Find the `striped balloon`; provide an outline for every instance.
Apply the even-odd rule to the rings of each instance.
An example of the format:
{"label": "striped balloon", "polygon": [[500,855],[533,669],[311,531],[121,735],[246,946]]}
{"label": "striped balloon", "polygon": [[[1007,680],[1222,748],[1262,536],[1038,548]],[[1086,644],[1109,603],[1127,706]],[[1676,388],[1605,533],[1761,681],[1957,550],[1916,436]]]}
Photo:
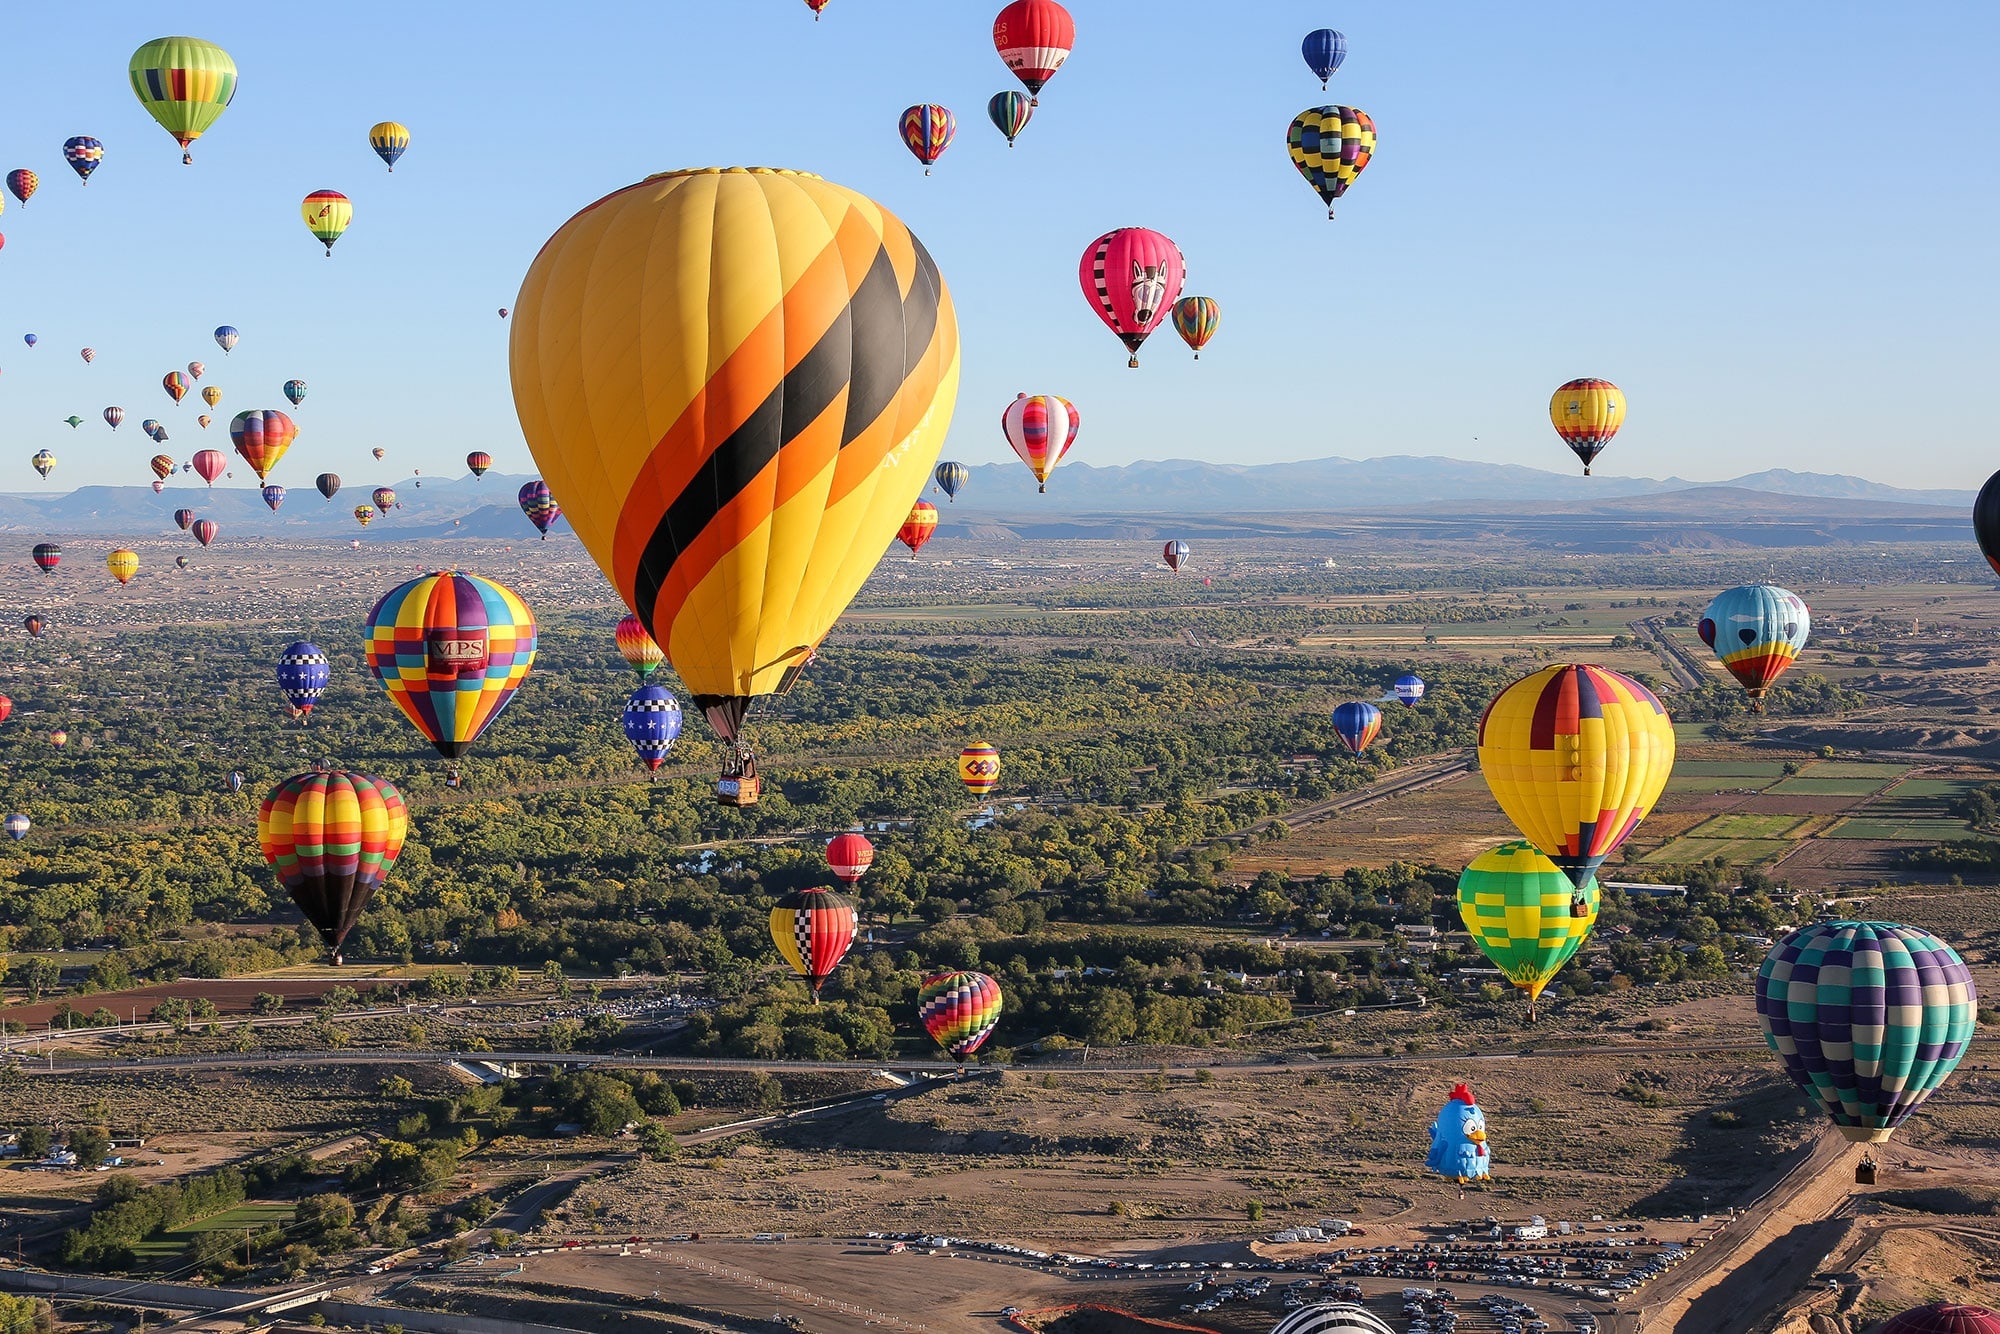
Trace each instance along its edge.
{"label": "striped balloon", "polygon": [[282,505],[286,496],[286,490],[283,486],[275,484],[267,484],[261,490],[261,496],[264,502],[271,511],[276,512]]}
{"label": "striped balloon", "polygon": [[1138,351],[1149,335],[1167,316],[1179,296],[1185,279],[1185,260],[1177,245],[1162,233],[1144,228],[1119,228],[1096,239],[1085,251],[1078,266],[1081,289],[1103,322],[1130,350],[1129,367],[1139,366]]}
{"label": "striped balloon", "polygon": [[1579,378],[1563,383],[1552,396],[1550,410],[1552,424],[1563,441],[1582,460],[1585,476],[1590,475],[1592,463],[1623,426],[1626,404],[1621,390],[1606,379]]}
{"label": "striped balloon", "polygon": [[32,551],[33,562],[46,573],[53,573],[60,563],[62,552],[59,543],[43,542],[35,545]]}
{"label": "striped balloon", "polygon": [[309,193],[301,202],[301,215],[312,234],[324,244],[326,256],[330,258],[333,246],[352,222],[353,210],[351,201],[339,191],[324,189]]}
{"label": "striped balloon", "polygon": [[467,454],[465,462],[468,468],[477,479],[492,467],[493,461],[491,454],[484,451],[472,451]]}
{"label": "striped balloon", "polygon": [[1342,1302],[1328,1302],[1308,1305],[1287,1315],[1271,1330],[1271,1334],[1392,1334],[1391,1327],[1360,1304]]}
{"label": "striped balloon", "polygon": [[919,501],[915,505],[897,535],[898,540],[910,548],[913,559],[934,534],[939,522],[938,510],[927,502]]}
{"label": "striped balloon", "polygon": [[816,1002],[824,984],[848,952],[856,935],[857,919],[853,903],[838,892],[822,887],[793,892],[780,900],[770,913],[770,930],[774,946],[794,971],[806,981]]}
{"label": "striped balloon", "polygon": [[946,494],[949,500],[955,501],[955,496],[965,485],[969,479],[969,470],[964,463],[953,461],[940,462],[934,471],[934,479],[938,488]]}
{"label": "striped balloon", "polygon": [[1373,703],[1351,701],[1340,704],[1333,710],[1332,719],[1335,730],[1343,745],[1353,754],[1360,755],[1377,736],[1383,723],[1380,710]]}
{"label": "striped balloon", "polygon": [[1343,196],[1371,161],[1376,145],[1376,126],[1370,117],[1358,108],[1331,105],[1307,109],[1294,120],[1288,133],[1288,146],[1296,168],[1328,207],[1328,219],[1334,218],[1333,202]]}
{"label": "striped balloon", "polygon": [[1163,560],[1172,572],[1177,573],[1190,554],[1190,547],[1185,541],[1176,539],[1166,542],[1163,547]]}
{"label": "striped balloon", "polygon": [[1201,351],[1213,337],[1219,328],[1219,304],[1211,298],[1200,296],[1189,296],[1176,301],[1172,309],[1172,319],[1175,330],[1192,350],[1197,361]]}
{"label": "striped balloon", "polygon": [[459,758],[511,700],[535,660],[537,637],[534,616],[516,594],[496,582],[475,575],[452,571],[433,573],[401,585],[384,596],[368,616],[366,650],[368,664],[400,710],[445,759]]}
{"label": "striped balloon", "polygon": [[104,145],[98,140],[87,136],[77,136],[66,140],[63,145],[65,159],[86,187],[90,176],[101,163]]}
{"label": "striped balloon", "polygon": [[1010,150],[1014,145],[1015,139],[1032,118],[1034,103],[1029,95],[1014,91],[1006,91],[994,95],[989,101],[988,108],[989,120],[1006,136]]}
{"label": "striped balloon", "polygon": [[162,386],[174,403],[178,405],[188,393],[191,383],[188,377],[184,372],[178,370],[167,373],[163,378]]}
{"label": "striped balloon", "polygon": [[563,511],[555,501],[548,485],[542,479],[535,479],[523,485],[518,492],[517,500],[524,514],[540,533],[542,540],[546,540],[550,529],[561,516]]}
{"label": "striped balloon", "polygon": [[614,633],[615,641],[620,653],[642,680],[650,676],[664,660],[664,654],[637,616],[627,613],[616,625]]}
{"label": "striped balloon", "polygon": [[974,795],[986,795],[998,786],[1001,767],[999,752],[995,747],[982,741],[973,743],[962,749],[958,764],[958,772],[961,783]]}
{"label": "striped balloon", "polygon": [[335,964],[342,963],[341,946],[373,895],[386,880],[400,852],[408,830],[407,808],[398,790],[386,780],[348,771],[321,771],[296,775],[279,783],[261,803],[258,819],[259,842],[268,865],[332,952]]}
{"label": "striped balloon", "polygon": [[410,132],[402,124],[392,121],[376,123],[369,131],[369,142],[374,151],[387,165],[389,171],[393,172],[395,164],[407,149],[411,140]]}
{"label": "striped balloon", "polygon": [[1953,1073],[1974,1033],[1978,999],[1970,973],[1957,953],[1926,931],[1888,922],[1834,921],[1816,923],[1789,933],[1772,947],[1756,979],[1756,1007],[1767,1041],[1797,1085],[1822,1106],[1845,1139],[1865,1143],[1884,1142]]}
{"label": "striped balloon", "polygon": [[925,167],[925,174],[930,175],[930,166],[938,160],[950,145],[955,135],[955,117],[948,108],[934,104],[919,104],[906,109],[899,119],[899,133],[906,146]]}
{"label": "striped balloon", "polygon": [[198,512],[190,508],[179,508],[173,513],[173,518],[178,527],[183,531],[187,531],[191,526],[198,516]]}
{"label": "striped balloon", "polygon": [[993,42],[1002,60],[1032,94],[1037,94],[1068,59],[1076,38],[1072,15],[1056,0],[1012,0],[997,14],[993,27]]}
{"label": "striped balloon", "polygon": [[933,1040],[955,1058],[964,1058],[977,1051],[997,1026],[1002,1010],[1002,993],[995,979],[981,972],[956,971],[933,975],[922,982],[918,997],[918,1018]]}
{"label": "striped balloon", "polygon": [[261,410],[239,413],[231,420],[229,431],[237,453],[252,467],[260,481],[265,480],[291,446],[298,433],[298,428],[285,412],[275,410]]}
{"label": "striped balloon", "polygon": [[629,741],[634,745],[641,763],[650,771],[657,771],[665,761],[682,729],[682,711],[678,701],[664,686],[643,684],[629,696],[622,713],[622,724]]}
{"label": "striped balloon", "polygon": [[209,546],[219,533],[219,524],[213,520],[202,518],[195,521],[190,527],[190,534],[204,547]]}
{"label": "striped balloon", "polygon": [[28,169],[22,168],[9,171],[5,179],[7,188],[24,206],[29,198],[39,189],[39,179],[37,173]]}
{"label": "striped balloon", "polygon": [[234,98],[238,83],[237,69],[230,55],[218,45],[195,38],[179,36],[156,39],[141,46],[131,58],[128,69],[132,89],[146,111],[184,147],[183,164],[193,162],[189,145],[214,124]]}
{"label": "striped balloon", "polygon": [[[957,326],[948,292],[930,256],[895,216],[859,194],[803,173],[737,168],[672,172],[614,193],[573,217],[544,247],[525,279],[510,328],[514,402],[532,452],[587,550],[665,651],[717,733],[734,742],[755,700],[788,689],[873,568],[925,485],[950,421],[959,374]],[[623,357],[576,356],[578,345],[628,349]]]}
{"label": "striped balloon", "polygon": [[1074,443],[1080,428],[1080,417],[1070,400],[1051,395],[1029,396],[1023,392],[1002,414],[1003,433],[1011,447],[1036,478],[1039,492],[1046,492],[1046,481]]}

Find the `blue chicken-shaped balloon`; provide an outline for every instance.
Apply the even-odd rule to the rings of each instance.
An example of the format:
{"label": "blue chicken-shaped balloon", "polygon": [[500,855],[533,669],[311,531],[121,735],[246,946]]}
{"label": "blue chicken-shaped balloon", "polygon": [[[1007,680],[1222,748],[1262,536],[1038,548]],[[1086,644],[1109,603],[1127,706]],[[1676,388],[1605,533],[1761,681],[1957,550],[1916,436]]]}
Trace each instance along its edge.
{"label": "blue chicken-shaped balloon", "polygon": [[1425,1162],[1426,1169],[1462,1183],[1489,1178],[1490,1160],[1485,1119],[1467,1084],[1459,1083],[1453,1089],[1431,1129],[1431,1146]]}

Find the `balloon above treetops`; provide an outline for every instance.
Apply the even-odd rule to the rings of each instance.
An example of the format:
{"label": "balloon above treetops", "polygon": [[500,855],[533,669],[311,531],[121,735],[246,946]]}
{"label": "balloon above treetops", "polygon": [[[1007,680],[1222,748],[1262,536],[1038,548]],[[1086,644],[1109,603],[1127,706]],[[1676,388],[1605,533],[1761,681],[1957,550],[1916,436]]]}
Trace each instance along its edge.
{"label": "balloon above treetops", "polygon": [[214,124],[231,102],[237,90],[237,68],[227,52],[213,43],[190,37],[164,37],[147,43],[136,51],[129,62],[129,76],[134,93],[150,115],[184,148],[183,163],[192,163],[189,145]]}
{"label": "balloon above treetops", "polygon": [[1481,854],[1461,875],[1457,888],[1459,916],[1476,943],[1515,986],[1528,994],[1530,1020],[1535,1019],[1538,999],[1547,984],[1584,943],[1597,918],[1599,893],[1594,877],[1580,893],[1565,874],[1531,844],[1516,841]]}
{"label": "balloon above treetops", "polygon": [[1676,750],[1671,720],[1659,700],[1638,681],[1590,664],[1548,666],[1510,685],[1489,704],[1478,731],[1480,771],[1498,803],[1528,841],[1545,853],[1582,890],[1599,865],[1629,837],[1654,806],[1668,779]]}
{"label": "balloon above treetops", "polygon": [[399,791],[387,781],[357,772],[321,771],[293,776],[278,785],[262,802],[257,820],[261,850],[282,884],[327,945],[336,964],[342,963],[341,946],[373,895],[387,879],[408,833],[408,812]]}
{"label": "balloon above treetops", "polygon": [[430,574],[397,587],[382,598],[368,617],[366,651],[368,664],[402,712],[445,759],[457,759],[504,708],[530,670],[537,648],[535,619],[519,597],[499,583],[475,575],[448,571]]}
{"label": "balloon above treetops", "polygon": [[732,167],[671,172],[612,193],[567,221],[536,257],[514,306],[509,353],[517,412],[535,459],[587,550],[666,653],[719,735],[733,742],[755,699],[788,689],[902,525],[928,478],[951,417],[959,376],[958,328],[948,291],[927,251],[898,219],[862,195],[808,174]]}
{"label": "balloon above treetops", "polygon": [[848,951],[856,934],[857,918],[853,902],[832,889],[810,888],[787,895],[770,911],[770,930],[774,946],[794,972],[806,981],[816,1004],[825,981],[831,976]]}
{"label": "balloon above treetops", "polygon": [[1002,993],[995,979],[981,972],[959,971],[936,974],[923,980],[918,997],[918,1019],[935,1042],[953,1056],[961,1059],[976,1052],[996,1027],[1002,1012]]}
{"label": "balloon above treetops", "polygon": [[1754,710],[1761,711],[1763,698],[1771,684],[1796,660],[1810,633],[1810,612],[1796,593],[1771,585],[1750,585],[1725,590],[1712,601],[1698,625],[1698,634],[1747,691]]}

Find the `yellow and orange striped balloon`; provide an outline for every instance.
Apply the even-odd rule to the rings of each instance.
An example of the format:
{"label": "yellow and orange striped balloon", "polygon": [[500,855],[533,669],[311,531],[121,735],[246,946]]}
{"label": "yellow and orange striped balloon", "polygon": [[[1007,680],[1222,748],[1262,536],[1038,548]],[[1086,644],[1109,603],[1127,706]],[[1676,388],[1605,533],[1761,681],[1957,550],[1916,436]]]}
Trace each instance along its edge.
{"label": "yellow and orange striped balloon", "polygon": [[733,741],[754,699],[787,689],[905,522],[935,463],[954,407],[961,361],[952,299],[930,256],[902,222],[863,195],[808,174],[733,167],[665,173],[609,195],[566,222],[532,264],[513,309],[510,356],[517,414],[542,475],[587,549],[668,656],[719,734]]}

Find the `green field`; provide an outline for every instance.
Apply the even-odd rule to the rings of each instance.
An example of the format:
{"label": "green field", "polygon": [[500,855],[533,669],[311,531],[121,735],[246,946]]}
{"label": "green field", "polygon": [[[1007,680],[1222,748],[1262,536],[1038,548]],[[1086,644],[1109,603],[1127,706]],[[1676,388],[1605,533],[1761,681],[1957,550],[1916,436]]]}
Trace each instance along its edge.
{"label": "green field", "polygon": [[1908,772],[1908,765],[1892,762],[1846,761],[1821,761],[1811,764],[1807,770],[1807,776],[1813,778],[1877,778],[1888,780]]}
{"label": "green field", "polygon": [[1785,839],[1724,839],[1696,838],[1684,836],[1640,859],[1643,863],[1696,862],[1715,857],[1721,857],[1739,866],[1775,859],[1797,845],[1793,841]]}
{"label": "green field", "polygon": [[1766,790],[1773,793],[1815,796],[1862,797],[1870,796],[1883,789],[1891,779],[1845,778],[1821,778],[1801,776],[1783,779]]}
{"label": "green field", "polygon": [[1677,743],[1699,742],[1710,740],[1713,734],[1713,725],[1709,723],[1673,723],[1672,727]]}
{"label": "green field", "polygon": [[1923,842],[1936,842],[1948,839],[1969,837],[1970,831],[1964,821],[1940,817],[1922,817],[1892,818],[1861,817],[1844,819],[1824,833],[1822,837]]}
{"label": "green field", "polygon": [[1908,801],[1912,804],[1937,804],[1939,799],[1950,800],[1960,797],[1977,784],[1966,780],[1913,778],[1897,785],[1889,795],[1891,799],[1900,803]]}
{"label": "green field", "polygon": [[203,1219],[191,1221],[153,1238],[135,1244],[134,1251],[141,1261],[160,1263],[178,1259],[194,1235],[204,1232],[228,1230],[240,1233],[249,1230],[261,1231],[272,1226],[285,1227],[293,1222],[295,1206],[286,1202],[252,1201]]}
{"label": "green field", "polygon": [[1674,765],[1674,776],[1750,778],[1779,779],[1784,773],[1784,762],[1774,761],[1719,760],[1680,760]]}
{"label": "green field", "polygon": [[1791,814],[1740,814],[1728,813],[1714,816],[1687,832],[1686,838],[1731,840],[1744,839],[1786,839],[1811,819]]}

